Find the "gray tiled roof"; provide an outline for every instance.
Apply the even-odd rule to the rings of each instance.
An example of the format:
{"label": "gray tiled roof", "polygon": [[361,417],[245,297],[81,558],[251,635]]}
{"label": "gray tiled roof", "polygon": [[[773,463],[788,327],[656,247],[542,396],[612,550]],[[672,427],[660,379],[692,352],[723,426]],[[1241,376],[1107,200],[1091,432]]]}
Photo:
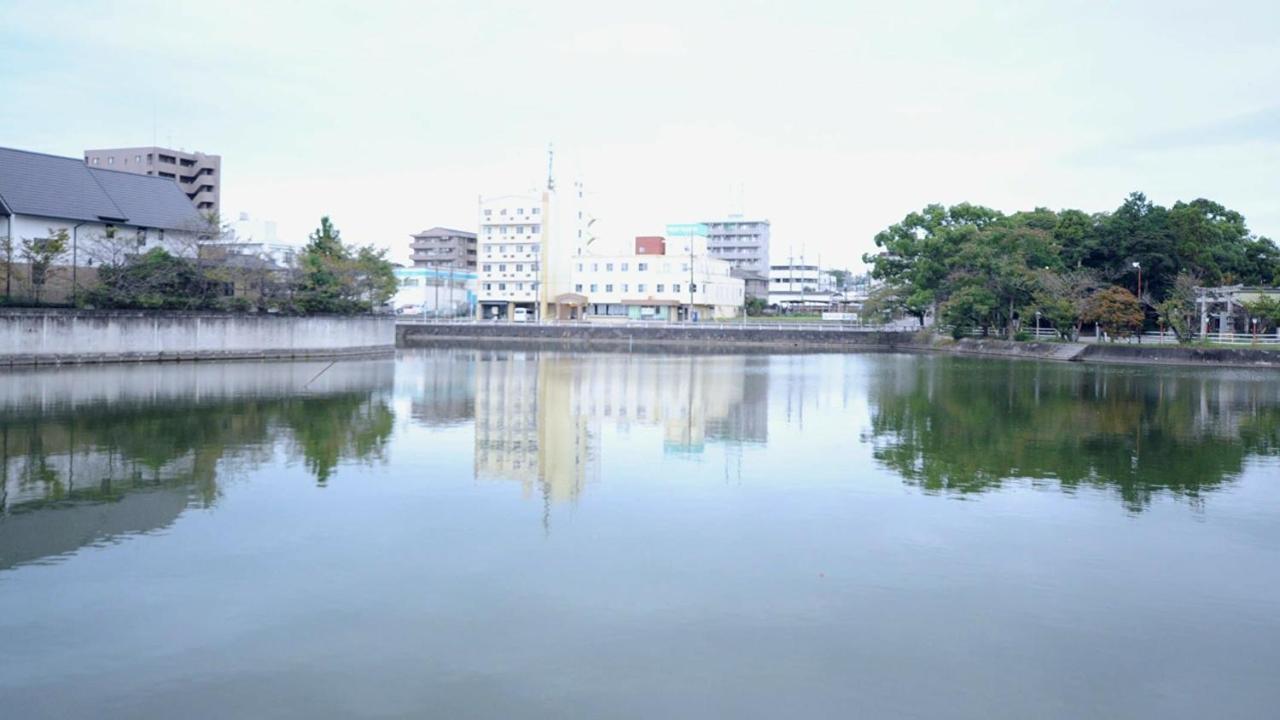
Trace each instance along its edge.
{"label": "gray tiled roof", "polygon": [[179,230],[196,229],[201,221],[200,215],[177,184],[167,179],[91,168],[78,158],[70,158],[0,147],[0,205],[12,213],[70,220],[128,224],[143,227]]}
{"label": "gray tiled roof", "polygon": [[118,171],[86,167],[126,216],[130,225],[177,230],[196,230],[205,227],[203,219],[183,190],[173,180]]}

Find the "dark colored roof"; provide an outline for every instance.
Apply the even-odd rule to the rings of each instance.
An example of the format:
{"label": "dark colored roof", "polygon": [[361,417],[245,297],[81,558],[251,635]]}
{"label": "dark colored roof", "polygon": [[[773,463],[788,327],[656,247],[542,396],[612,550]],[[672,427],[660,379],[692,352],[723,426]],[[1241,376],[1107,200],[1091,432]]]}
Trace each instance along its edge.
{"label": "dark colored roof", "polygon": [[169,179],[91,168],[78,158],[70,158],[0,147],[0,202],[10,213],[71,220],[128,224],[143,227],[179,230],[196,229],[202,221],[200,215],[178,185]]}
{"label": "dark colored roof", "polygon": [[447,236],[457,236],[471,238],[475,238],[477,234],[472,232],[436,226],[413,235],[410,237],[419,237],[428,236],[432,237]]}
{"label": "dark colored roof", "polygon": [[129,224],[143,227],[179,230],[196,230],[204,227],[206,223],[185,193],[174,181],[165,178],[87,167],[108,195],[125,214]]}
{"label": "dark colored roof", "polygon": [[101,187],[82,160],[4,148],[0,148],[0,198],[11,213],[88,221],[123,221],[126,216]]}

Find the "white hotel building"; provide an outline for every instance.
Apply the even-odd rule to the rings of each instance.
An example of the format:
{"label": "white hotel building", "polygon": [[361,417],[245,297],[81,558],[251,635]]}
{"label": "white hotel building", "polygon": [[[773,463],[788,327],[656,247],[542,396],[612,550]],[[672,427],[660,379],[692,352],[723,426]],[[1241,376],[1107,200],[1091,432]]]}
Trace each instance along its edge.
{"label": "white hotel building", "polygon": [[572,259],[579,254],[585,242],[584,231],[587,223],[581,207],[583,191],[581,182],[575,182],[566,190],[547,189],[526,194],[480,197],[477,272],[477,316],[482,319],[509,319],[522,309],[530,320],[567,316],[582,305],[581,299],[570,297]]}

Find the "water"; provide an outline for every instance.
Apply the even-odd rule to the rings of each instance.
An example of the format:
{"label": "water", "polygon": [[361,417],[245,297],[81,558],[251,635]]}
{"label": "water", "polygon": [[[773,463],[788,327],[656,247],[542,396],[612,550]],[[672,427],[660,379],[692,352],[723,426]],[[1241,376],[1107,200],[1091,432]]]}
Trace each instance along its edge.
{"label": "water", "polygon": [[1280,379],[1265,372],[1093,367],[900,355],[663,356],[452,349],[408,352],[391,361],[114,366],[0,374],[3,506],[0,518],[0,715],[13,718],[440,717],[656,717],[1273,718],[1280,698]]}

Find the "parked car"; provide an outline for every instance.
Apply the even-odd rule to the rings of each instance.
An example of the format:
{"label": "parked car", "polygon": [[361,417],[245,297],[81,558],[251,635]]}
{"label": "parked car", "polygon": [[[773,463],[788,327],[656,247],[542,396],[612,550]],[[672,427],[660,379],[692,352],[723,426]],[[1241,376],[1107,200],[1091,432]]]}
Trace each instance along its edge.
{"label": "parked car", "polygon": [[517,308],[513,310],[512,321],[515,322],[528,322],[531,320],[531,316],[528,310],[524,308]]}

